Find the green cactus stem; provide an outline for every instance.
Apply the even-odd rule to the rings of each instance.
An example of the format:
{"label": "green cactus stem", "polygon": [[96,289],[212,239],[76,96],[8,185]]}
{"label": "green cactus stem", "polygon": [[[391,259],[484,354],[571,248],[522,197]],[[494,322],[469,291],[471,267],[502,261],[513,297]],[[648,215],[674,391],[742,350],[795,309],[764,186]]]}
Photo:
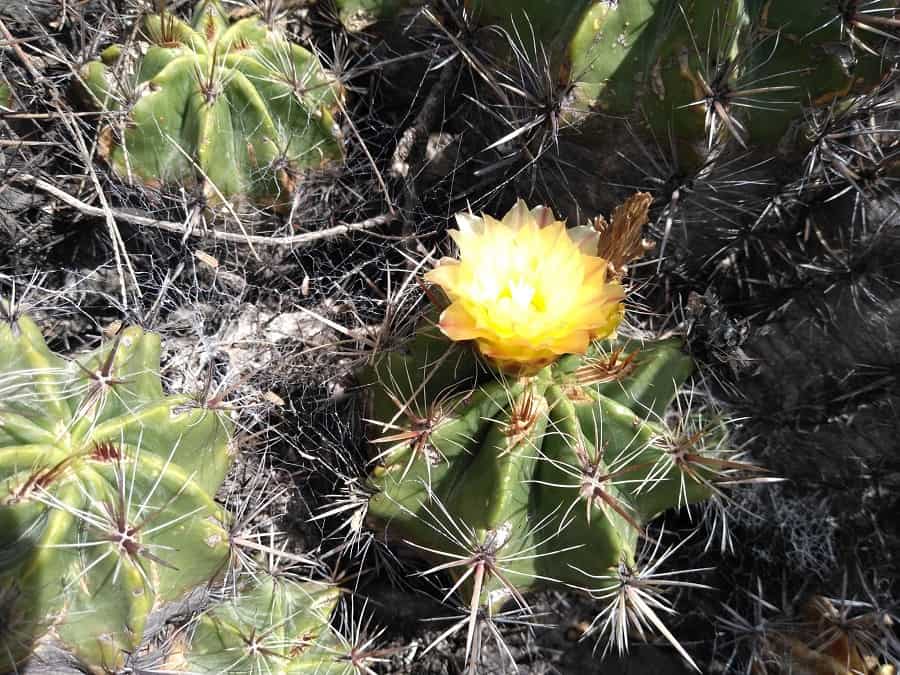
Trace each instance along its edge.
{"label": "green cactus stem", "polygon": [[704,500],[719,490],[717,483],[727,474],[750,467],[730,459],[724,448],[724,422],[693,412],[673,421],[672,402],[694,368],[676,339],[647,342],[623,339],[597,342],[586,356],[567,356],[533,376],[511,379],[479,368],[468,345],[448,343],[432,326],[421,329],[405,352],[385,355],[364,378],[370,386],[374,444],[378,449],[370,481],[369,522],[389,540],[404,541],[452,575],[477,605],[496,607],[511,599],[523,605],[522,593],[539,588],[584,588],[590,577],[614,576],[620,565],[635,565],[637,542],[647,523],[665,510]]}
{"label": "green cactus stem", "polygon": [[747,67],[757,85],[769,90],[755,94],[758,107],[750,108],[748,126],[754,143],[774,144],[782,140],[787,132],[801,122],[803,109],[827,106],[844,98],[871,91],[887,74],[891,62],[884,49],[893,50],[894,58],[900,51],[900,11],[893,0],[870,2],[851,0],[784,2],[765,0],[757,19],[753,41],[756,46]]}
{"label": "green cactus stem", "polygon": [[87,63],[80,73],[95,108],[125,113],[121,122],[105,128],[100,151],[118,176],[152,186],[193,184],[203,180],[205,197],[215,204],[221,200],[284,205],[304,171],[343,158],[342,143],[333,116],[339,105],[340,88],[322,68],[316,56],[253,16],[230,24],[217,0],[200,0],[190,25],[166,12],[146,17],[143,34],[150,44],[136,64],[134,76],[126,75],[125,51],[116,44],[103,52],[100,60]]}
{"label": "green cactus stem", "polygon": [[34,321],[22,315],[0,323],[0,591],[5,616],[14,620],[0,631],[0,666],[15,671],[16,663],[29,657],[45,638],[60,641],[92,672],[113,672],[122,666],[126,655],[140,645],[149,613],[216,578],[229,562],[230,547],[226,515],[213,498],[231,464],[232,424],[225,414],[184,395],[164,395],[159,375],[160,337],[129,326],[92,353],[65,358],[50,351]]}
{"label": "green cactus stem", "polygon": [[856,0],[802,0],[795,2],[772,0],[634,0],[629,2],[520,0],[466,0],[476,22],[499,24],[518,37],[529,52],[533,40],[542,48],[563,98],[562,115],[571,123],[583,122],[596,112],[628,117],[649,128],[661,142],[671,137],[686,150],[692,162],[701,161],[718,136],[731,137],[744,147],[774,147],[794,124],[802,122],[804,109],[824,105],[849,94],[871,91],[891,68],[885,49],[896,53],[900,39],[900,24],[895,1],[860,2]]}
{"label": "green cactus stem", "polygon": [[233,597],[212,607],[198,618],[189,630],[183,631],[170,653],[164,668],[164,672],[205,673],[228,673],[232,675],[290,675],[299,673],[336,674],[353,672],[342,659],[345,654],[328,623],[340,597],[340,590],[333,586],[312,582],[300,583],[286,577],[261,574],[256,579],[239,587]]}

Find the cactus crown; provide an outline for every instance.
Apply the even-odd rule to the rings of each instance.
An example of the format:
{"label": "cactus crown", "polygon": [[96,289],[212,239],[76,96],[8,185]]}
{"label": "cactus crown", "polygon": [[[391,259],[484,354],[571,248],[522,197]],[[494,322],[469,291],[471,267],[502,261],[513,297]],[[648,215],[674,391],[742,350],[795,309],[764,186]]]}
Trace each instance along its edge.
{"label": "cactus crown", "polygon": [[251,675],[263,673],[276,675],[306,672],[338,675],[348,671],[341,658],[346,655],[328,623],[341,595],[336,587],[314,582],[301,583],[288,577],[259,574],[254,578],[238,584],[231,598],[212,606],[179,635],[169,654],[164,668],[165,672],[206,673],[227,673],[235,675]]}
{"label": "cactus crown", "polygon": [[183,395],[165,396],[159,377],[160,338],[135,327],[123,328],[111,341],[89,354],[65,359],[49,350],[37,326],[25,316],[0,324],[0,534],[0,603],[8,620],[0,662],[12,670],[46,637],[58,639],[92,671],[113,671],[140,645],[148,615],[159,607],[212,580],[226,567],[230,551],[226,515],[212,498],[230,466],[232,425],[224,414]]}
{"label": "cactus crown", "polygon": [[230,23],[217,0],[200,0],[191,25],[164,11],[146,17],[143,34],[150,44],[125,88],[116,85],[122,81],[122,49],[116,45],[105,50],[101,60],[87,63],[81,76],[96,106],[125,112],[123,123],[105,129],[101,151],[117,175],[152,185],[193,183],[203,179],[206,197],[211,201],[230,200],[281,204],[294,188],[302,170],[317,167],[342,157],[342,144],[332,116],[342,93],[322,68],[316,56],[269,27],[257,16]]}

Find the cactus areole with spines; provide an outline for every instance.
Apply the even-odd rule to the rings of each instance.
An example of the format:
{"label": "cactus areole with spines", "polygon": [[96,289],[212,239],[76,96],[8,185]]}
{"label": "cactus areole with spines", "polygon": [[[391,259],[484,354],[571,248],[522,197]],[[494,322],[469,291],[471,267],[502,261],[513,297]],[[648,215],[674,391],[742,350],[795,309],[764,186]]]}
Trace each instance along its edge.
{"label": "cactus areole with spines", "polygon": [[341,89],[323,69],[316,56],[253,16],[231,23],[217,0],[200,0],[190,25],[166,12],[147,16],[142,35],[150,44],[134,65],[127,62],[126,51],[117,45],[104,50],[101,60],[87,63],[80,73],[93,107],[125,113],[120,120],[104,129],[100,151],[118,176],[153,186],[203,183],[205,197],[213,203],[227,201],[283,205],[289,200],[303,171],[343,158],[342,142],[332,114],[338,109]]}
{"label": "cactus areole with spines", "polygon": [[298,673],[314,673],[324,675],[349,675],[350,667],[343,660],[344,650],[328,624],[342,592],[336,587],[314,582],[299,583],[288,578],[257,574],[255,579],[237,585],[234,596],[212,607],[200,616],[190,630],[182,631],[177,638],[161,671],[169,673],[226,673],[230,675],[290,675]]}
{"label": "cactus areole with spines", "polygon": [[[617,578],[617,571],[635,564],[636,546],[647,522],[667,509],[701,501],[715,492],[723,471],[739,465],[724,458],[722,425],[697,418],[672,419],[671,403],[695,367],[677,339],[640,340],[614,336],[607,320],[582,354],[569,354],[535,369],[509,371],[510,352],[485,367],[470,342],[453,342],[441,331],[442,320],[426,320],[405,350],[382,355],[365,375],[371,391],[370,416],[376,457],[370,479],[369,521],[389,540],[403,541],[452,575],[476,605],[496,607],[511,599],[523,605],[522,592],[544,587],[589,589],[592,577]],[[521,251],[496,250],[485,257],[481,274],[492,275],[511,256],[528,267],[530,258]],[[566,340],[552,331],[567,324],[561,318],[546,329],[553,339]],[[585,242],[584,233],[565,229],[559,235]],[[584,281],[599,289],[610,281],[596,277]],[[554,252],[543,245],[540,255],[552,258]],[[467,249],[461,247],[461,266],[466,264]],[[540,218],[547,210],[532,210]],[[524,278],[512,271],[509,278]],[[553,311],[549,305],[536,311]]]}
{"label": "cactus areole with spines", "polygon": [[137,327],[125,327],[93,353],[65,358],[49,350],[35,322],[24,316],[0,323],[0,608],[5,616],[0,625],[0,670],[12,670],[48,639],[64,645],[92,672],[117,672],[127,655],[141,644],[148,615],[157,608],[213,581],[227,566],[230,550],[226,515],[213,498],[231,464],[232,423],[224,413],[184,395],[164,395],[159,376],[160,338]]}

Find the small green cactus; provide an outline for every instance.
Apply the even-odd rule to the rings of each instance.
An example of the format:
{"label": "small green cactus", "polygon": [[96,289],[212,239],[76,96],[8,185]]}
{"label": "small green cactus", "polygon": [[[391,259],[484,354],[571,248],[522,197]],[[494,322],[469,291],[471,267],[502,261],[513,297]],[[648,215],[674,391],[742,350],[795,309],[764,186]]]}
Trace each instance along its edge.
{"label": "small green cactus", "polygon": [[239,588],[231,599],[215,605],[200,616],[188,630],[182,631],[171,650],[162,671],[170,673],[227,673],[231,675],[318,673],[324,675],[335,675],[351,671],[342,658],[344,654],[328,623],[340,597],[340,590],[333,586],[312,582],[300,583],[285,577],[260,574],[256,579]]}
{"label": "small green cactus", "polygon": [[159,377],[160,338],[137,327],[123,328],[111,341],[87,355],[65,358],[50,351],[34,321],[14,316],[0,324],[0,575],[0,603],[5,626],[0,627],[0,668],[12,670],[36,650],[44,639],[56,639],[72,652],[92,672],[114,672],[123,665],[126,654],[139,647],[150,612],[215,579],[229,564],[230,547],[226,515],[213,498],[231,464],[232,423],[224,414],[183,395],[165,396]]}
{"label": "small green cactus", "polygon": [[231,24],[217,0],[200,0],[190,25],[165,12],[146,17],[143,34],[150,44],[138,62],[133,77],[124,76],[124,50],[116,44],[103,52],[101,60],[86,64],[80,73],[95,108],[125,112],[123,123],[106,128],[100,150],[117,175],[149,185],[190,184],[205,178],[205,194],[212,203],[227,200],[282,205],[291,194],[302,170],[318,167],[343,157],[341,138],[333,118],[342,91],[326,73],[315,56],[254,16]]}
{"label": "small green cactus", "polygon": [[450,344],[433,326],[421,329],[407,350],[384,355],[366,376],[371,392],[370,418],[379,452],[370,479],[369,522],[389,540],[404,540],[452,574],[478,605],[496,608],[511,599],[521,602],[522,593],[539,587],[585,588],[592,577],[614,578],[620,565],[636,564],[636,545],[646,523],[667,509],[704,500],[717,490],[717,480],[741,464],[725,458],[723,422],[689,415],[672,423],[670,405],[694,367],[676,339],[647,342],[625,340],[597,342],[585,356],[567,356],[534,375],[512,379],[480,369],[467,343]]}

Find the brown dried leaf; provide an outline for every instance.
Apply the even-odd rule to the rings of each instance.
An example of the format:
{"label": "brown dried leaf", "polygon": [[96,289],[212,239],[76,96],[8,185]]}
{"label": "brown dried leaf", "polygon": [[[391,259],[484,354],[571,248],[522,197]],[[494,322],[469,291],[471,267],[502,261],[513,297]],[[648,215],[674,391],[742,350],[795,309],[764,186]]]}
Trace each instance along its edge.
{"label": "brown dried leaf", "polygon": [[598,255],[608,261],[613,275],[620,277],[625,275],[629,263],[642,257],[655,246],[653,242],[643,238],[643,227],[649,220],[648,213],[652,198],[649,193],[639,192],[631,196],[613,212],[611,225],[602,216],[595,219],[593,227],[599,234]]}
{"label": "brown dried leaf", "polygon": [[109,161],[112,150],[116,143],[113,129],[109,126],[104,126],[99,133],[97,147],[99,156],[105,161]]}

